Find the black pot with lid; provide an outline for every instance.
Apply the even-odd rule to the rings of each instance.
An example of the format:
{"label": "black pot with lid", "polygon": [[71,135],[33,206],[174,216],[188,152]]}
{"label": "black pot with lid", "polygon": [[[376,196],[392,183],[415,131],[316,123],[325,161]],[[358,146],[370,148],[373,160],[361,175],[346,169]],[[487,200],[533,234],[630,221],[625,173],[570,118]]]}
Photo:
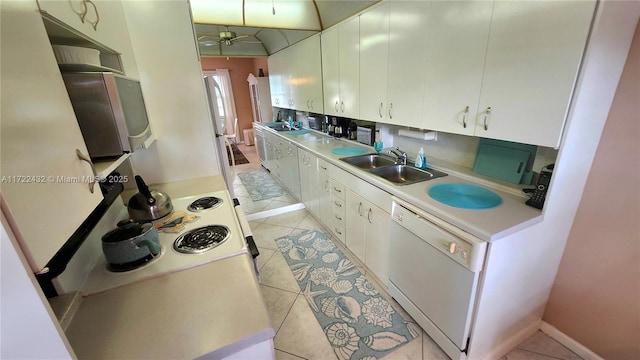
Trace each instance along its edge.
{"label": "black pot with lid", "polygon": [[173,207],[169,196],[154,189],[150,190],[140,175],[136,175],[135,178],[139,192],[134,195],[129,199],[128,208],[129,216],[134,220],[138,222],[149,222],[157,220],[171,214]]}

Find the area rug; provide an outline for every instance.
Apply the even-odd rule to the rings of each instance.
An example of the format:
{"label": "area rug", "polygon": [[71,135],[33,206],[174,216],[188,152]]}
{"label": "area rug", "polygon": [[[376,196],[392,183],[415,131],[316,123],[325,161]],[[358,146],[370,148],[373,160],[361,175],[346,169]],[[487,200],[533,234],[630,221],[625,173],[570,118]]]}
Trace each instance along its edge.
{"label": "area rug", "polygon": [[278,197],[286,194],[285,190],[280,187],[279,185],[266,170],[261,169],[253,171],[238,173],[239,178],[253,201],[258,201]]}
{"label": "area rug", "polygon": [[380,358],[415,338],[420,331],[417,325],[407,321],[383,298],[375,287],[341,251],[333,243],[327,235],[319,230],[308,230],[298,234],[281,237],[275,241],[287,262],[315,316],[322,328],[338,359],[362,359],[371,360]]}
{"label": "area rug", "polygon": [[[235,144],[231,143],[231,149],[232,147],[235,163],[235,165],[237,165],[249,163],[248,159],[245,156],[239,149]],[[231,157],[231,155],[228,145],[226,148],[228,157],[229,165],[233,165]]]}

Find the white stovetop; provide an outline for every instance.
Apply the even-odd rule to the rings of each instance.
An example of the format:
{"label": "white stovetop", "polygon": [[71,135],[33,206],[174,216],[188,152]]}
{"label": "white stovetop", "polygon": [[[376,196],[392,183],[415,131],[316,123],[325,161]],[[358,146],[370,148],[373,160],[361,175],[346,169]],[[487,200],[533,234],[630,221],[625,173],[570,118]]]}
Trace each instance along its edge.
{"label": "white stovetop", "polygon": [[[138,269],[126,272],[116,273],[107,270],[107,265],[104,255],[100,256],[98,261],[91,271],[81,292],[85,296],[109,290],[127,284],[190,268],[244,253],[248,252],[246,243],[233,208],[233,203],[229,196],[228,192],[224,190],[175,199],[172,199],[174,213],[180,211],[199,217],[196,221],[187,223],[179,232],[158,232],[159,238],[162,248],[161,255],[144,266]],[[186,254],[180,253],[173,249],[173,243],[178,236],[190,230],[209,225],[223,225],[229,228],[230,232],[229,238],[212,250],[199,254]],[[207,196],[213,196],[223,199],[222,205],[215,208],[197,212],[188,211],[187,206],[195,200]]]}

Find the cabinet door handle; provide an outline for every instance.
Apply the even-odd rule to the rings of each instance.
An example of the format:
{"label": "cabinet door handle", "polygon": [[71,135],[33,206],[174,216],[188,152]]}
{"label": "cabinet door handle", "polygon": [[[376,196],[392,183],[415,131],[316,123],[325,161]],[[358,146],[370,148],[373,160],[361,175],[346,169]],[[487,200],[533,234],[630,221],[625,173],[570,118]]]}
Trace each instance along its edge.
{"label": "cabinet door handle", "polygon": [[334,215],[334,216],[337,220],[342,221],[342,218],[337,215]]}
{"label": "cabinet door handle", "polygon": [[89,157],[85,155],[78,149],[76,149],[76,154],[79,159],[87,162],[90,166],[93,174],[93,178],[91,182],[90,181],[88,185],[91,193],[94,193],[94,186],[97,181],[97,173],[94,165]]}
{"label": "cabinet door handle", "polygon": [[469,106],[466,106],[466,107],[463,113],[463,128],[466,128],[467,126],[467,120],[466,122],[468,111],[469,113]]}
{"label": "cabinet door handle", "polygon": [[372,214],[372,210],[371,207],[368,211],[367,216],[367,220],[368,218],[369,223],[372,223],[371,214]]}
{"label": "cabinet door handle", "polygon": [[361,216],[362,216],[361,210],[362,206],[362,202],[360,202],[358,207],[357,211],[360,217]]}
{"label": "cabinet door handle", "polygon": [[336,193],[340,193],[343,192],[339,189],[335,187],[333,187],[334,191],[338,192]]}
{"label": "cabinet door handle", "polygon": [[383,114],[382,116],[383,103],[381,101],[379,108],[379,117],[382,119]]}
{"label": "cabinet door handle", "polygon": [[337,228],[334,228],[334,230],[337,234],[342,235],[342,231],[341,233]]}
{"label": "cabinet door handle", "polygon": [[329,180],[325,180],[325,185],[324,187],[326,192],[328,192],[329,188]]}
{"label": "cabinet door handle", "polygon": [[393,105],[391,102],[389,105],[388,113],[389,119],[392,119],[393,118],[392,113]]}
{"label": "cabinet door handle", "polygon": [[72,6],[72,11],[77,14],[80,18],[81,22],[84,23],[86,14],[87,14],[88,9],[85,1],[83,0],[81,2],[82,6],[82,10],[80,11],[75,11]]}
{"label": "cabinet door handle", "polygon": [[342,207],[342,204],[338,203],[340,202],[334,201],[334,204],[339,207]]}
{"label": "cabinet door handle", "polygon": [[96,20],[92,22],[93,21],[88,20],[88,21],[92,26],[94,29],[94,31],[97,31],[97,26],[100,20],[100,18],[97,7],[96,6],[91,0],[84,0],[85,3],[88,3],[92,5],[93,6],[96,17]]}
{"label": "cabinet door handle", "polygon": [[339,110],[339,104],[337,100],[336,99],[335,106],[335,111],[338,112]]}
{"label": "cabinet door handle", "polygon": [[484,129],[485,131],[488,130],[487,120],[491,112],[491,107],[487,107],[487,108],[484,113],[484,121],[483,119],[484,125]]}
{"label": "cabinet door handle", "polygon": [[325,170],[326,172],[327,168],[323,166],[322,166],[320,166],[322,170]]}
{"label": "cabinet door handle", "polygon": [[313,100],[310,100],[310,108],[312,111],[314,107],[313,106]]}
{"label": "cabinet door handle", "polygon": [[345,105],[344,106],[344,101],[341,101],[341,112],[344,113]]}

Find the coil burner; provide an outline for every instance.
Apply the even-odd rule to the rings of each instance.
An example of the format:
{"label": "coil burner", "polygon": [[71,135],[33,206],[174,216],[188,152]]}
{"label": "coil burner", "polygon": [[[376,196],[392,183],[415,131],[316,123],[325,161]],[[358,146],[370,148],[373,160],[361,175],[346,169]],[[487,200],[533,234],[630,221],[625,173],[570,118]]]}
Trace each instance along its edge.
{"label": "coil burner", "polygon": [[210,250],[218,246],[228,239],[230,234],[230,231],[228,227],[221,225],[210,225],[203,227],[197,228],[187,232],[176,239],[173,246],[176,251],[188,254],[199,254]]}
{"label": "coil burner", "polygon": [[215,208],[221,205],[224,201],[220,198],[210,196],[212,197],[203,197],[196,200],[191,203],[187,208],[187,210],[194,212],[202,211]]}

